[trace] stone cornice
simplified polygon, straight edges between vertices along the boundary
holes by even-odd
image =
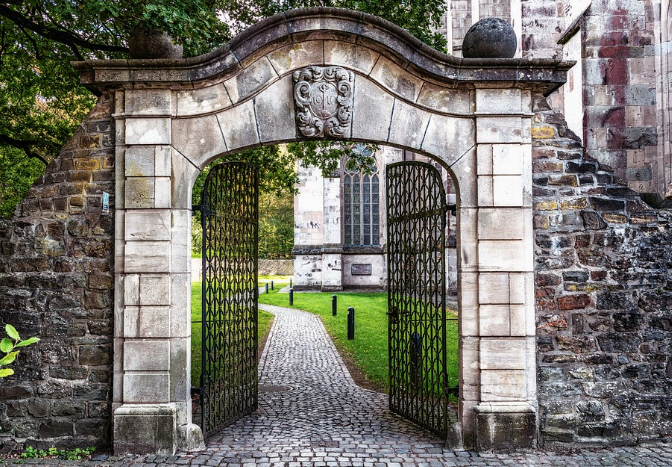
[[[231,78],[265,55],[279,48],[308,41],[338,41],[365,47],[385,56],[407,71],[447,87],[470,85],[477,87],[481,84],[491,87],[494,82],[533,90],[548,95],[565,82],[567,71],[575,62],[540,59],[464,59],[441,53],[424,44],[401,28],[380,18],[360,12],[335,8],[310,8],[289,11],[264,20],[245,30],[224,46],[204,55],[176,60],[91,60],[71,63],[81,73],[81,82],[95,92],[101,92],[107,89],[130,87],[139,84],[161,87],[193,87]]]

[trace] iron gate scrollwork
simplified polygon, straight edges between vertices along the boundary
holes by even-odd
[[[205,437],[214,434],[225,426],[256,410],[258,402],[258,350],[257,295],[258,181],[257,169],[249,164],[238,162],[226,162],[213,167],[206,178],[200,207],[203,230],[202,334],[201,417],[201,426]]]
[[[390,389],[389,402],[390,410],[444,437],[448,429],[448,386],[446,360],[445,260],[446,200],[443,182],[439,171],[428,163],[413,161],[387,165],[387,214],[389,367]]]

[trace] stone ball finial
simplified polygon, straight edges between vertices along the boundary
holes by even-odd
[[[175,44],[170,36],[165,32],[154,29],[145,28],[141,23],[134,28],[128,41],[130,56],[133,59],[181,59],[183,55],[183,49],[182,45]]]
[[[499,18],[493,17],[489,17],[480,20],[471,26],[465,35],[462,48],[462,54],[464,58],[512,58],[515,54],[517,47],[517,40],[515,32],[511,26],[505,21]]]

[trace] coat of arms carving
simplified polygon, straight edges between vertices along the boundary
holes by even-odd
[[[302,135],[308,137],[343,137],[349,130],[352,118],[352,91],[354,79],[354,73],[338,66],[321,67],[317,66],[311,66],[293,73],[294,84],[294,96],[297,109],[297,124]]]

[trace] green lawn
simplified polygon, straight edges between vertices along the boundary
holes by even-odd
[[[387,293],[337,293],[337,317],[332,316],[331,307],[332,293],[294,293],[293,307],[288,305],[288,293],[278,293],[279,287],[274,291],[260,294],[260,303],[264,303],[309,311],[320,316],[328,332],[344,359],[349,360],[360,370],[369,387],[386,392],[388,384],[388,360]],[[458,328],[455,314],[451,312],[448,317],[452,319],[447,322],[447,346],[450,386],[457,386],[458,368]],[[347,341],[347,310],[350,306],[355,308],[355,340]]]
[[[202,287],[200,282],[194,282],[191,286],[191,301],[192,331],[191,345],[192,357],[192,374],[191,372],[192,387],[200,387],[200,376],[202,369],[201,355],[202,341],[201,324],[196,322],[201,321],[202,317],[201,308]],[[258,333],[260,345],[262,343],[270,330],[270,326],[274,315],[260,310],[258,314]]]

